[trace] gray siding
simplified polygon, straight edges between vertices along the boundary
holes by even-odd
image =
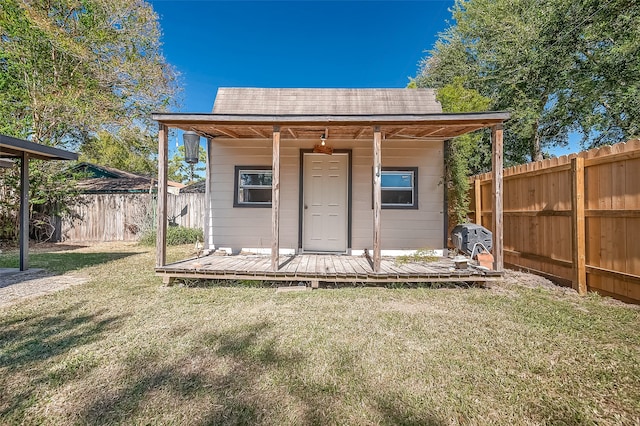
[[[382,157],[383,167],[418,167],[419,210],[394,210],[384,209],[382,213],[382,249],[389,250],[428,248],[439,249],[443,247],[443,187],[440,183],[443,175],[442,142],[424,141],[383,141]],[[271,208],[233,208],[234,176],[234,165],[271,166],[271,140],[219,139],[213,141],[210,156],[213,215],[213,242],[216,247],[247,248],[269,248],[271,240]],[[337,149],[352,149],[352,249],[359,250],[372,247],[372,142],[363,140],[331,140],[330,145]],[[317,140],[282,140],[281,145],[281,203],[280,248],[298,249],[298,238],[300,149],[312,149]]]

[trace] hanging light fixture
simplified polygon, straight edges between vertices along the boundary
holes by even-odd
[[[185,162],[192,165],[199,163],[199,156],[200,136],[196,132],[190,131],[185,131],[183,134],[183,141],[185,153]]]
[[[325,146],[327,138],[328,138],[328,128],[325,128],[325,130],[321,137],[321,146]]]
[[[320,138],[320,144],[318,144],[314,145],[314,149],[313,152],[316,153],[329,154],[330,156],[333,152],[333,148],[329,146],[326,142],[328,138],[328,128],[326,128],[324,132],[322,134]]]

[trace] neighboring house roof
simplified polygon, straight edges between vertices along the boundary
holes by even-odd
[[[154,191],[156,190],[156,180],[153,181],[149,178],[142,177],[138,178],[91,178],[79,180],[76,187],[83,193],[136,193]]]
[[[84,162],[78,164],[70,169],[74,172],[79,172],[84,173],[89,177],[79,180],[77,186],[80,191],[84,193],[131,193],[156,192],[157,188],[157,179],[129,172],[106,166]],[[178,192],[176,190],[186,186],[180,183],[169,181],[168,186],[177,189],[170,192]]]
[[[90,178],[138,178],[142,177],[147,178],[146,176],[125,171],[102,165],[98,165],[86,162],[80,162],[70,169],[74,172],[78,172],[86,174]]]
[[[186,186],[180,189],[180,193],[205,193],[206,182],[205,180],[201,180],[201,181],[196,182]]]
[[[435,89],[390,89],[386,88],[360,89],[286,88],[219,88],[215,100],[213,114],[254,114],[277,115],[385,115],[408,114],[433,114],[442,113],[442,107],[436,99]]]

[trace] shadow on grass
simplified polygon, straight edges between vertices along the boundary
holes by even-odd
[[[329,376],[338,378],[340,386],[331,385],[331,378],[311,378],[304,370],[309,367],[302,351],[296,351],[295,346],[284,344],[270,337],[273,326],[270,322],[262,321],[253,324],[227,329],[223,332],[202,334],[193,357],[172,362],[169,366],[162,365],[162,355],[151,353],[144,359],[136,358],[125,366],[127,384],[110,391],[101,390],[80,414],[81,423],[96,424],[111,424],[123,422],[146,422],[174,412],[196,410],[199,418],[188,423],[213,425],[230,424],[337,424],[354,421],[362,423],[443,425],[436,417],[415,410],[411,403],[380,389],[371,388],[364,373],[365,368],[358,364],[359,357],[356,352],[345,349],[335,353],[333,359],[327,361],[331,366]],[[148,403],[158,396],[158,392],[164,393],[165,403],[160,402],[161,408],[150,413]],[[366,407],[374,413],[361,412]],[[351,405],[345,409],[345,403]]]
[[[34,253],[30,254],[30,268],[41,268],[54,273],[61,274],[71,271],[109,262],[140,254],[142,252],[101,252],[95,253],[61,252],[54,252],[50,253]],[[0,255],[0,267],[9,268],[19,268],[19,262],[18,254],[14,253]]]
[[[150,395],[161,390],[168,392],[173,396],[178,396],[187,399],[200,392],[205,385],[202,375],[195,373],[184,373],[176,366],[172,366],[138,373],[132,372],[135,382],[113,394],[109,393],[103,393],[88,406],[81,415],[85,424],[113,424],[131,421],[138,411],[142,410],[141,406]],[[161,417],[163,413],[156,413]]]
[[[204,424],[254,424],[269,412],[265,408],[268,398],[262,400],[255,395],[254,388],[257,378],[274,367],[297,362],[296,358],[279,353],[273,341],[259,342],[260,333],[270,327],[268,323],[263,322],[219,334],[207,334],[201,339],[205,347],[213,349],[216,355],[232,361],[233,368],[224,374],[212,376],[211,372],[203,369],[193,372],[186,372],[184,366],[189,364],[192,360],[186,359],[174,363],[170,366],[159,366],[156,352],[148,355],[146,360],[132,356],[130,365],[124,367],[130,374],[127,385],[119,387],[116,392],[104,392],[96,397],[85,409],[81,415],[83,422],[91,424],[109,424],[130,420],[139,412],[147,399],[160,390],[171,395],[171,399],[188,399],[206,393],[213,389],[223,404],[215,412],[204,414]],[[139,365],[145,365],[149,368],[140,369]]]
[[[50,364],[46,360],[67,353],[86,344],[99,340],[104,333],[109,332],[118,327],[119,317],[105,316],[103,311],[89,314],[79,312],[81,305],[77,304],[55,313],[25,314],[0,320],[0,368],[3,372],[0,381],[0,388],[6,389],[5,381],[11,374],[25,374],[25,379],[20,384],[18,392],[3,392],[0,396],[0,418],[19,420],[26,409],[35,403],[41,386],[49,383],[52,377],[48,371]],[[65,381],[64,375],[58,374],[57,380],[59,385]]]
[[[366,368],[359,363],[360,356],[357,351],[346,347],[338,349],[333,359],[331,375],[333,379],[317,381],[309,381],[307,377],[301,376],[288,383],[289,392],[303,402],[305,407],[304,418],[304,424],[345,424],[345,418],[339,414],[347,399],[351,405],[359,407],[367,407],[368,413],[357,412],[363,418],[355,423],[395,425],[442,425],[446,422],[431,414],[427,407],[417,410],[415,406],[415,401],[409,401],[407,397],[397,392],[373,385],[368,382]]]
[[[0,368],[7,368],[9,371],[19,369],[32,362],[44,360],[98,339],[101,334],[113,328],[119,317],[101,317],[102,312],[80,315],[76,312],[80,305],[76,305],[54,314],[38,314],[25,318],[0,319]]]

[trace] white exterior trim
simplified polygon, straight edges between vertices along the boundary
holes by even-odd
[[[380,254],[383,256],[395,257],[402,256],[410,256],[415,254],[419,250],[386,250],[382,249]],[[444,249],[431,249],[427,250],[427,254],[435,256],[442,257],[446,254]],[[364,254],[364,250],[351,250],[351,256],[360,256]]]
[[[240,252],[261,255],[271,255],[271,248],[248,248],[244,247],[240,249]],[[292,255],[296,254],[296,250],[292,249],[284,248],[279,248],[279,255]],[[234,253],[233,249],[230,247],[219,247],[216,251],[223,251],[230,255]]]

